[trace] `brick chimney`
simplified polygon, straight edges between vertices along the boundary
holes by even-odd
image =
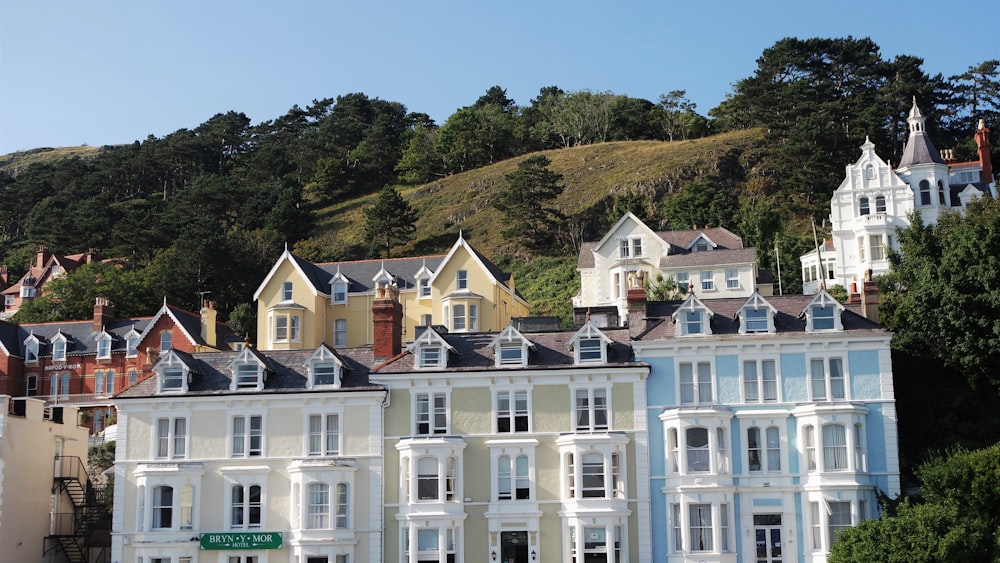
[[[861,312],[864,317],[873,322],[880,324],[879,303],[879,292],[877,282],[872,281],[871,274],[871,269],[866,272],[865,280],[861,285]]]
[[[399,301],[398,287],[395,283],[391,284],[380,283],[376,288],[376,295],[372,305],[373,323],[373,353],[375,358],[391,358],[400,353],[402,346],[402,306]]]
[[[40,269],[43,268],[51,256],[51,254],[48,249],[45,245],[40,245],[38,251],[36,255],[36,267]]]
[[[200,311],[201,317],[201,321],[200,334],[203,341],[207,346],[214,348],[218,348],[217,343],[217,312],[214,306],[214,301],[204,300]]]
[[[97,297],[95,301],[93,318],[92,331],[96,333],[102,331],[105,325],[115,317],[115,308],[108,298]]]
[[[647,293],[645,287],[645,272],[629,273],[628,280],[627,301],[628,313],[627,324],[629,328],[630,336],[635,336],[645,330],[647,307]]]
[[[993,175],[990,152],[989,130],[985,125],[985,121],[980,119],[975,136],[980,162],[982,166],[981,181],[988,184],[993,182]]]

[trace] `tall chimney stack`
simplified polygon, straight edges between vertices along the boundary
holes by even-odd
[[[993,182],[993,174],[991,160],[989,134],[990,130],[985,125],[985,121],[980,118],[979,123],[975,136],[980,162],[982,166],[981,181],[988,184]]]
[[[217,341],[217,312],[214,306],[214,301],[208,300],[204,300],[200,311],[201,317],[201,337],[207,346],[214,348],[218,348]]]
[[[402,348],[402,306],[399,301],[399,293],[397,284],[380,283],[376,288],[376,295],[372,305],[373,321],[373,353],[375,358],[390,358],[399,354]]]
[[[103,331],[105,325],[110,321],[114,319],[115,314],[115,310],[114,306],[109,299],[102,297],[97,297],[95,301],[93,318],[92,331],[96,333]]]
[[[627,304],[628,310],[627,324],[628,324],[630,336],[636,336],[645,330],[646,326],[647,304],[647,294],[645,286],[645,272],[629,272],[628,277]]]
[[[866,270],[865,280],[862,284],[861,299],[861,312],[864,317],[873,322],[880,324],[879,303],[879,292],[877,282],[872,281],[871,270]]]

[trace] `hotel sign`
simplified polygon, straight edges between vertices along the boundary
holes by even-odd
[[[282,549],[282,532],[221,532],[219,533],[203,533],[200,537],[200,549],[205,550],[242,550],[265,549]]]

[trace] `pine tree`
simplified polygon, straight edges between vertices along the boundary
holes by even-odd
[[[413,238],[416,227],[417,214],[407,201],[392,186],[386,185],[373,205],[364,210],[365,218],[365,238],[369,240],[374,254],[378,253],[380,248],[385,248],[385,258],[391,257],[391,250],[393,246],[409,242]]]

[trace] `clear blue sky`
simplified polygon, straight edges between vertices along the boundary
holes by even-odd
[[[527,105],[542,87],[554,85],[566,90],[608,91],[656,101],[661,93],[683,88],[702,114],[719,104],[737,80],[751,75],[762,51],[784,37],[872,37],[888,59],[903,53],[924,58],[926,73],[954,75],[981,61],[1000,57],[997,40],[988,36],[1000,13],[996,0],[973,0],[951,5],[943,2],[884,0],[826,2],[789,0],[679,2],[675,0],[623,1],[512,0],[505,2],[442,0],[295,1],[159,0],[0,0],[0,154],[43,146],[121,144],[195,127],[217,113],[232,110],[246,113],[254,124],[278,117],[295,104],[305,107],[313,100],[355,92],[402,103],[411,111],[428,113],[440,124],[457,109],[471,104],[492,85],[500,85],[519,105]]]

